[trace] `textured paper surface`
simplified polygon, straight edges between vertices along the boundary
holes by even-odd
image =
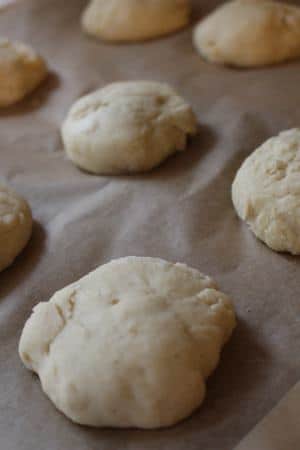
[[[48,80],[35,94],[18,106],[0,113],[0,181],[7,183],[26,197],[32,206],[35,222],[33,237],[26,250],[11,268],[0,274],[0,448],[4,450],[126,450],[228,450],[233,448],[300,378],[299,337],[300,259],[274,253],[257,240],[237,218],[231,204],[230,189],[235,172],[245,157],[267,138],[280,131],[300,124],[300,62],[257,70],[233,70],[206,64],[195,52],[191,42],[192,28],[163,39],[136,45],[107,45],[83,36],[79,26],[79,17],[85,2],[81,0],[27,0],[0,15],[1,35],[28,42],[40,51],[48,61],[52,73]],[[239,325],[222,355],[220,366],[209,381],[207,398],[202,408],[189,419],[170,429],[157,431],[115,430],[95,430],[74,425],[62,416],[42,393],[39,380],[22,366],[17,354],[17,345],[23,325],[35,303],[49,299],[54,292],[112,258],[127,255],[157,256],[173,261],[185,262],[214,277],[221,288],[233,298],[239,318]],[[80,172],[64,157],[59,128],[70,106],[79,96],[114,80],[152,79],[170,82],[193,105],[199,120],[199,134],[190,143],[187,151],[171,158],[159,168],[146,175],[129,177],[97,177]],[[195,19],[215,7],[217,1],[195,2]]]
[[[3,8],[5,8],[15,3],[17,3],[15,2],[19,0],[0,0],[0,11]]]
[[[299,450],[300,436],[299,418],[300,414],[300,383],[298,383],[279,403],[271,412],[243,441],[235,450],[255,450],[259,449],[268,450]]]

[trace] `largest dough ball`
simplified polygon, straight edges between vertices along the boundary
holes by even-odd
[[[269,0],[235,0],[224,4],[202,21],[195,29],[194,40],[195,45],[204,58],[214,63],[218,63],[244,67],[249,67],[273,64],[300,57],[300,8]]]
[[[32,218],[31,211],[28,204],[24,199],[8,188],[0,185],[0,272],[11,265],[16,257],[25,247],[31,235],[32,227]]]
[[[147,171],[158,165],[169,156],[177,151],[184,150],[186,146],[187,135],[195,133],[197,128],[196,118],[190,106],[168,85],[155,82],[135,81],[127,82],[113,83],[80,99],[72,107],[62,128],[62,134],[66,152],[70,159],[79,167],[95,174],[115,174],[139,172]]]
[[[174,264],[155,258],[129,257],[113,261],[102,266],[82,279],[56,293],[49,302],[38,304],[26,324],[21,337],[19,348],[20,355],[27,368],[38,373],[44,391],[60,411],[77,423],[94,426],[155,428],[172,425],[191,414],[203,401],[205,394],[205,381],[218,364],[221,349],[230,336],[235,325],[235,314],[231,303],[227,296],[220,292],[210,278],[182,264]]]
[[[274,250],[289,252],[293,254],[300,254],[300,129],[293,129],[283,132],[267,141],[249,156],[242,165],[237,174],[232,187],[232,196],[234,205],[239,216],[246,221],[255,235]]]
[[[30,93],[44,80],[48,73],[46,65],[43,59],[29,46],[19,42],[14,42],[4,39],[0,39],[0,107],[7,107],[21,100]]]
[[[190,13],[190,0],[92,0],[85,11],[82,18],[82,25],[84,30],[90,34],[108,41],[136,41],[154,38],[173,32],[183,27],[188,24]]]

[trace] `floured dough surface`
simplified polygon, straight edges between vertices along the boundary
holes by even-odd
[[[150,39],[174,32],[188,24],[190,15],[190,0],[92,0],[82,15],[82,25],[84,30],[88,33],[99,38],[110,41],[136,41]]]
[[[245,67],[260,66],[278,63],[300,57],[300,8],[271,0],[235,0],[226,3],[200,22],[195,30],[194,37],[195,46],[203,57],[214,63]]]
[[[194,134],[198,128],[196,118],[189,104],[182,98],[169,86],[161,83],[144,81],[113,83],[86,96],[77,101],[71,109],[62,128],[62,134],[65,147],[68,156],[79,167],[93,173],[100,174],[115,174],[141,172],[149,170],[158,165],[172,154],[185,149],[188,134]]]
[[[220,292],[210,278],[182,264],[172,264],[157,258],[126,257],[104,265],[80,280],[56,293],[49,302],[38,304],[24,327],[19,347],[20,356],[27,368],[38,373],[44,391],[60,411],[77,423],[96,426],[155,428],[171,425],[186,417],[202,403],[205,395],[205,381],[218,364],[221,349],[230,336],[235,325],[235,314],[231,303],[227,296]]]
[[[26,245],[31,235],[32,227],[32,217],[30,209],[26,201],[10,189],[4,186],[0,185],[0,272],[12,264],[14,260]]]
[[[0,41],[0,107],[6,107],[16,103],[21,100],[38,86],[45,78],[47,74],[47,69],[45,64],[41,57],[30,47],[20,42],[12,42],[8,40],[2,39]]]
[[[239,216],[247,222],[254,234],[271,248],[277,251],[288,252],[295,254],[300,254],[300,129],[292,129],[283,132],[267,141],[245,160],[237,174],[232,187],[233,202]]]

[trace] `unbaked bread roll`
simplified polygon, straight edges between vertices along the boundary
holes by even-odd
[[[149,170],[158,165],[173,153],[184,150],[186,146],[187,135],[196,133],[197,127],[196,118],[189,104],[175,92],[172,88],[165,84],[155,82],[133,81],[134,82],[113,83],[78,100],[71,109],[62,127],[62,135],[67,155],[78,166],[83,169],[96,174],[116,174],[141,172]]]
[[[0,185],[0,272],[9,266],[10,266],[19,253],[23,250],[30,238],[32,230],[32,217],[30,209],[26,201],[10,189],[7,187]]]
[[[198,24],[195,30],[194,37],[195,46],[203,57],[214,63],[226,64],[234,66],[247,67],[260,66],[278,63],[300,57],[300,8],[271,0],[234,0],[224,4]]]
[[[45,78],[47,74],[47,70],[46,65],[42,58],[30,47],[22,43],[1,39],[0,42],[0,107],[7,107],[18,102],[35,89]]]
[[[82,24],[83,28],[87,33],[108,41],[137,41],[149,39],[171,33],[185,26],[189,22],[190,10],[190,0],[92,0],[82,16]]]
[[[246,221],[253,233],[273,250],[291,253],[295,255],[300,254],[300,129],[290,129],[268,140],[248,157],[242,165],[237,174],[232,187],[233,202],[239,216]]]
[[[216,288],[215,283],[208,277],[182,264],[172,264],[156,258],[128,257],[105,264],[82,279],[56,293],[49,302],[38,304],[24,327],[19,347],[20,356],[26,367],[38,374],[44,391],[60,411],[76,423],[94,426],[154,428],[170,426],[190,415],[204,401],[206,380],[218,364],[222,347],[229,338],[235,326],[235,315],[230,299]]]

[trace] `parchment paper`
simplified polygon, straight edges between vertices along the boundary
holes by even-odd
[[[107,45],[83,36],[79,26],[79,19],[85,0],[27,0],[0,15],[1,35],[31,43],[47,59],[52,73],[46,83],[32,96],[17,107],[0,112],[0,181],[8,183],[27,198],[32,207],[35,220],[34,232],[30,244],[12,267],[0,274],[0,450],[231,450],[300,378],[299,340],[300,284],[299,258],[274,253],[256,239],[236,216],[231,203],[230,188],[234,175],[244,158],[266,139],[284,129],[300,125],[300,62],[257,70],[235,70],[210,65],[201,60],[191,44],[192,27],[164,39],[133,45]],[[220,366],[209,381],[207,398],[202,408],[191,417],[173,428],[158,431],[116,430],[96,430],[74,425],[56,410],[42,392],[38,379],[22,366],[17,353],[18,342],[23,325],[35,303],[49,299],[54,292],[110,259],[127,255],[157,256],[173,261],[182,261],[216,278],[220,287],[234,299],[239,321],[237,329],[222,355]],[[151,79],[170,82],[192,104],[199,118],[199,134],[190,143],[187,151],[177,155],[147,175],[127,177],[97,177],[81,172],[64,157],[59,128],[71,104],[80,96],[113,80]],[[209,12],[219,1],[195,2],[194,20]]]
[[[300,436],[299,420],[300,412],[300,381],[293,389],[292,388],[289,392],[269,414],[256,426],[235,450],[255,450],[259,449],[268,450],[299,450]]]

